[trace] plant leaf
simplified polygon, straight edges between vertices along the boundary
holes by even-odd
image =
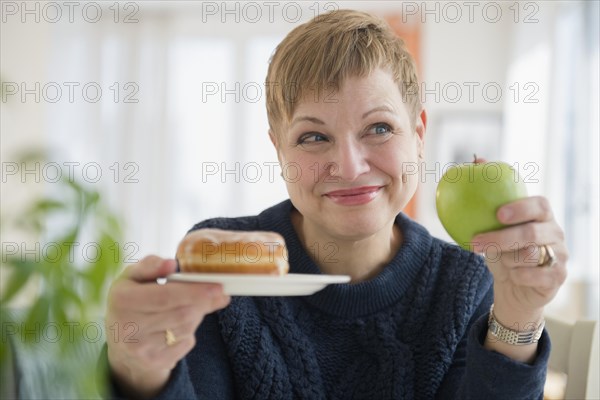
[[[49,319],[48,311],[49,305],[48,297],[44,295],[41,295],[29,310],[23,324],[21,325],[23,332],[21,332],[21,338],[23,338],[25,343],[29,344],[34,343],[38,343],[41,339],[41,333],[43,329],[45,329]]]
[[[3,291],[1,298],[4,305],[11,300],[27,283],[29,279],[33,276],[32,271],[34,271],[37,265],[36,263],[16,258],[8,258],[6,264],[8,267],[6,272],[8,272],[8,281]]]

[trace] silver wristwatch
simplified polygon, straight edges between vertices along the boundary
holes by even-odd
[[[492,336],[494,338],[502,342],[512,345],[526,345],[536,343],[538,342],[542,334],[545,324],[543,320],[535,330],[525,331],[520,331],[509,329],[502,325],[497,321],[493,312],[493,304],[492,304],[489,315],[488,324],[488,331]]]

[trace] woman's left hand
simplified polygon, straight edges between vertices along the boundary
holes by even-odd
[[[535,196],[518,200],[502,206],[497,213],[498,221],[511,226],[498,230],[477,235],[473,239],[474,251],[484,255],[488,266],[494,277],[494,313],[498,320],[508,327],[518,330],[525,330],[524,325],[538,322],[542,317],[544,306],[550,302],[566,279],[566,264],[568,257],[563,231],[555,220],[548,200],[543,197]],[[555,263],[540,266],[541,247],[545,245],[550,247],[556,258]]]

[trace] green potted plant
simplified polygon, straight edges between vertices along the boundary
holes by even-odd
[[[88,398],[96,397],[105,389],[102,377],[107,376],[98,363],[98,350],[105,341],[104,329],[101,318],[105,304],[108,285],[121,267],[122,227],[117,215],[110,210],[100,193],[96,190],[69,179],[65,174],[53,185],[47,184],[42,196],[35,198],[18,215],[2,215],[2,277],[0,297],[0,311],[2,326],[2,339],[0,343],[0,360],[3,371],[20,369],[21,381],[14,390],[23,393],[23,379],[29,379],[25,388],[29,396]],[[44,161],[44,154],[36,153],[22,158],[20,166]],[[16,297],[21,296],[26,289],[29,302],[25,307],[13,308],[10,304]],[[5,236],[9,229],[11,235],[16,232],[37,240],[21,242]],[[26,375],[30,374],[37,375],[35,380]]]

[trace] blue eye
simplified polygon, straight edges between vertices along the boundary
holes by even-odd
[[[324,135],[317,133],[309,133],[302,135],[298,140],[298,144],[321,142],[327,141],[327,139]]]
[[[373,125],[371,129],[372,129],[373,133],[377,135],[384,135],[392,132],[392,128],[387,124],[383,123],[379,123],[374,125]]]

